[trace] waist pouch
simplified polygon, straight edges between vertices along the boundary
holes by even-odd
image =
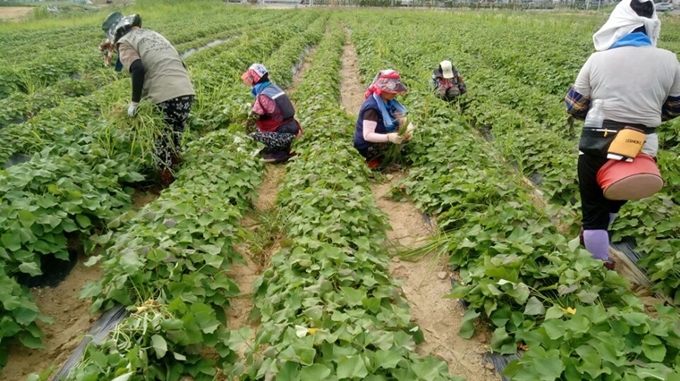
[[[584,127],[581,136],[579,143],[579,150],[585,154],[596,156],[605,157],[610,153],[622,156],[625,158],[634,158],[641,150],[645,140],[645,135],[654,132],[654,128],[648,128],[641,125],[627,125],[623,123],[615,122],[606,120],[601,128],[594,128]]]
[[[618,132],[613,140],[609,145],[608,152],[610,154],[620,155],[624,159],[634,159],[641,150],[644,144],[646,137],[644,131],[628,126]]]

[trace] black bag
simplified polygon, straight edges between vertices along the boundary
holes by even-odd
[[[647,134],[653,133],[653,129],[647,127],[639,124],[629,124],[617,122],[609,120],[605,120],[602,127],[595,128],[587,127],[583,127],[578,149],[585,154],[607,158],[609,148],[612,142],[616,137],[618,132],[626,127],[634,127],[643,131]]]

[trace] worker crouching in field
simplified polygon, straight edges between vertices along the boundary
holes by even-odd
[[[241,77],[244,83],[252,88],[251,92],[255,99],[250,113],[245,123],[246,129],[250,137],[265,145],[261,153],[266,162],[278,163],[287,161],[292,155],[290,149],[293,140],[301,135],[302,131],[300,124],[294,117],[295,109],[287,94],[279,87],[270,81],[267,69],[261,64],[256,63],[251,65],[247,71],[243,73]]]
[[[401,144],[405,141],[410,140],[413,130],[413,124],[407,124],[406,108],[395,99],[396,95],[407,93],[407,89],[402,82],[398,72],[388,69],[379,72],[365,93],[365,100],[360,109],[356,124],[354,138],[354,146],[366,160],[370,168],[378,166],[388,149],[390,144]],[[404,135],[399,134],[400,127],[409,126]]]
[[[167,188],[174,180],[172,169],[180,162],[181,142],[185,125],[191,109],[195,93],[187,71],[181,58],[170,42],[157,32],[141,28],[141,19],[139,15],[132,15],[121,19],[116,25],[114,45],[118,53],[118,61],[117,70],[124,69],[130,72],[132,85],[132,97],[128,112],[129,117],[134,117],[137,106],[142,98],[149,98],[163,114],[164,120],[168,127],[156,142],[154,158],[160,175],[162,185]]]
[[[434,71],[431,80],[431,87],[435,95],[439,98],[448,102],[454,101],[461,95],[465,94],[467,90],[465,83],[457,70],[450,61],[446,60],[440,63],[438,67]]]
[[[579,145],[578,176],[582,207],[582,242],[594,258],[604,261],[607,268],[614,269],[614,264],[609,258],[609,228],[620,208],[629,200],[647,197],[658,191],[663,183],[655,163],[658,141],[655,129],[663,121],[677,117],[680,113],[680,66],[674,53],[655,47],[660,25],[652,0],[623,0],[616,7],[603,27],[593,35],[595,51],[587,60],[565,98],[568,114],[585,121]]]

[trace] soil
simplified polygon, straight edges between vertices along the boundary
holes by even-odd
[[[33,7],[0,7],[0,20],[15,20],[20,19],[24,17],[30,13],[33,9]]]
[[[147,191],[143,191],[141,190],[135,189],[132,195],[132,202],[134,210],[139,210],[159,197],[160,193],[160,187],[153,187]]]
[[[252,298],[252,285],[260,273],[260,267],[254,263],[250,256],[244,253],[247,264],[245,265],[234,264],[228,274],[238,285],[241,292],[240,296],[230,299],[230,307],[226,310],[227,316],[227,325],[228,329],[238,330],[243,327],[255,325],[248,321],[248,317],[253,307]]]
[[[408,175],[402,171],[391,175],[391,179],[382,184],[372,184],[372,191],[376,198],[376,205],[389,215],[391,230],[387,231],[388,244],[392,248],[417,248],[426,242],[434,231],[425,221],[423,214],[418,210],[414,206],[411,202],[403,201],[395,201],[390,198],[391,188]]]
[[[357,114],[364,100],[364,95],[365,89],[362,85],[359,75],[357,54],[353,45],[348,41],[343,49],[342,64],[340,73],[342,80],[340,85],[341,97],[341,103],[343,108],[348,114],[353,115]]]
[[[394,258],[391,268],[392,275],[403,282],[403,290],[409,304],[412,318],[424,332],[425,342],[418,346],[417,353],[422,356],[431,355],[439,358],[447,363],[451,374],[463,377],[468,381],[498,380],[499,377],[485,366],[483,355],[489,352],[488,344],[491,339],[491,332],[484,326],[476,325],[477,329],[475,334],[470,340],[461,338],[458,334],[465,311],[462,306],[453,299],[444,298],[451,291],[451,279],[455,274],[450,273],[444,257],[429,256],[414,263]]]
[[[18,381],[25,380],[30,373],[38,373],[53,365],[55,373],[72,353],[98,316],[88,314],[89,302],[78,298],[79,291],[87,283],[103,276],[103,271],[97,266],[87,267],[83,264],[88,258],[81,255],[77,264],[67,278],[55,288],[35,288],[31,290],[37,305],[42,314],[55,320],[53,324],[38,323],[45,334],[44,349],[34,350],[25,347],[17,343],[10,347],[8,363],[0,376],[0,381]]]
[[[486,327],[479,327],[475,336],[469,340],[461,338],[458,334],[465,311],[456,300],[445,298],[451,292],[451,278],[455,275],[450,273],[445,258],[429,256],[416,262],[407,262],[394,257],[391,272],[392,276],[404,283],[402,287],[409,305],[412,319],[422,328],[426,341],[418,346],[417,353],[421,355],[431,355],[446,361],[451,374],[462,376],[468,381],[496,380],[498,377],[484,366],[483,354],[489,352],[490,332]],[[425,244],[432,234],[432,229],[425,221],[421,212],[410,202],[393,201],[389,197],[391,187],[405,177],[405,173],[399,173],[386,183],[373,185],[372,190],[376,197],[376,204],[383,211],[387,213],[392,230],[387,231],[388,245],[393,249],[410,250]]]
[[[271,210],[275,205],[276,200],[278,193],[278,188],[283,179],[284,174],[285,176],[285,168],[280,165],[267,165],[264,178],[259,191],[258,196],[254,203],[256,210],[263,212]]]
[[[406,262],[395,257],[390,270],[393,276],[402,282],[402,287],[409,305],[412,318],[423,330],[426,341],[418,346],[417,351],[420,355],[431,355],[441,359],[447,363],[451,374],[461,376],[470,381],[498,380],[500,378],[484,365],[483,354],[489,351],[488,345],[491,335],[488,329],[481,326],[470,340],[462,339],[458,334],[465,311],[454,299],[444,298],[451,292],[451,278],[456,274],[451,274],[444,258],[427,257],[416,262]],[[424,215],[409,201],[393,201],[390,196],[392,187],[408,175],[404,172],[392,173],[385,183],[372,185],[372,191],[376,198],[376,205],[388,215],[391,230],[386,231],[390,249],[413,249],[427,242],[434,229],[425,222]],[[357,115],[364,98],[364,90],[358,74],[358,61],[355,49],[349,41],[344,47],[341,72],[341,101],[343,109],[350,115]]]

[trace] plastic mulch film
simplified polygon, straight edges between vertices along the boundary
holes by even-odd
[[[505,355],[498,354],[492,353],[488,353],[484,355],[485,362],[486,361],[494,366],[495,371],[499,376],[504,371],[507,366],[511,361],[520,359],[519,354]],[[500,376],[503,381],[510,381],[510,378],[504,376]]]
[[[55,381],[63,381],[68,375],[71,369],[77,366],[84,353],[87,346],[90,342],[99,343],[105,338],[114,327],[130,314],[123,305],[117,305],[102,314],[99,318],[92,326],[86,335],[52,380]]]
[[[69,250],[69,260],[64,260],[56,258],[53,254],[40,255],[40,264],[42,275],[32,276],[25,273],[20,273],[16,274],[16,280],[19,284],[30,288],[41,287],[56,287],[68,276],[75,267],[78,262],[78,252],[75,250]]]
[[[610,246],[616,250],[626,255],[631,261],[637,265],[638,260],[643,256],[635,251],[636,245],[635,241],[631,238],[628,238],[621,241],[622,242],[611,243]],[[638,266],[641,272],[645,273],[645,271]]]

